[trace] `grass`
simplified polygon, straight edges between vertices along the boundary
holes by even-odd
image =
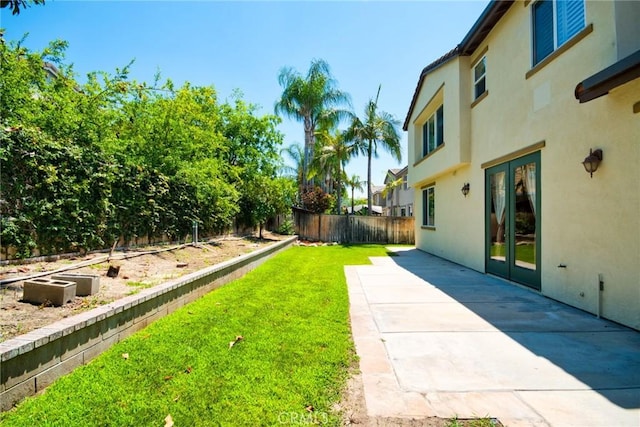
[[[135,287],[139,289],[146,289],[155,286],[159,284],[159,282],[153,281],[129,281],[125,283],[127,284],[126,285],[131,287]]]
[[[488,417],[481,418],[461,420],[457,418],[450,419],[446,427],[494,427],[497,425],[501,425],[496,419]]]
[[[27,399],[14,410],[0,415],[3,426],[62,426],[73,425],[162,426],[169,414],[177,426],[260,426],[304,421],[339,426],[341,417],[330,409],[339,398],[355,355],[350,333],[344,265],[367,264],[369,256],[385,256],[387,252],[382,245],[357,246],[294,247],[278,255],[244,277],[229,284],[184,307],[116,345],[87,365],[56,381],[43,395]]]

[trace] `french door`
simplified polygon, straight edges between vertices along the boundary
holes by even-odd
[[[485,173],[485,219],[486,241],[486,271],[488,272],[539,290],[540,282],[540,153],[538,152],[487,169]]]

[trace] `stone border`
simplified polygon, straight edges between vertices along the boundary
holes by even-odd
[[[24,398],[41,391],[61,376],[88,362],[121,340],[142,329],[154,321],[197,299],[211,291],[247,273],[275,254],[289,247],[297,240],[297,235],[258,250],[192,273],[121,299],[0,343],[0,411],[7,411]]]

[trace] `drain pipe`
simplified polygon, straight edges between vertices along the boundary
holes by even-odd
[[[88,266],[94,264],[102,262],[107,261],[109,257],[107,255],[96,258],[76,264],[64,267],[51,271],[42,272],[33,274],[27,276],[17,277],[0,280],[0,289],[11,283],[17,282],[50,275],[59,273]]]
[[[42,272],[31,274],[27,276],[17,277],[0,280],[0,289],[11,283],[17,282],[50,275],[76,269],[111,260],[123,260],[151,254],[165,252],[183,248],[191,245],[187,244],[182,244],[177,246],[155,250],[125,254],[110,256],[112,255],[106,255],[95,258],[75,264],[67,266],[51,271]]]
[[[194,220],[193,222],[192,220],[192,245],[194,246],[198,246],[198,222]]]

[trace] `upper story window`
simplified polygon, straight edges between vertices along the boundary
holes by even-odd
[[[407,190],[408,188],[408,179],[407,175],[404,175],[403,178],[403,190]]]
[[[474,99],[478,99],[482,94],[486,92],[486,56],[483,56],[477,63],[474,67]]]
[[[444,125],[443,104],[436,111],[436,112],[430,116],[423,126],[423,142],[422,153],[423,157],[429,154],[444,143]]]
[[[532,5],[533,29],[533,65],[537,64],[585,27],[585,11],[584,0],[540,0]]]

